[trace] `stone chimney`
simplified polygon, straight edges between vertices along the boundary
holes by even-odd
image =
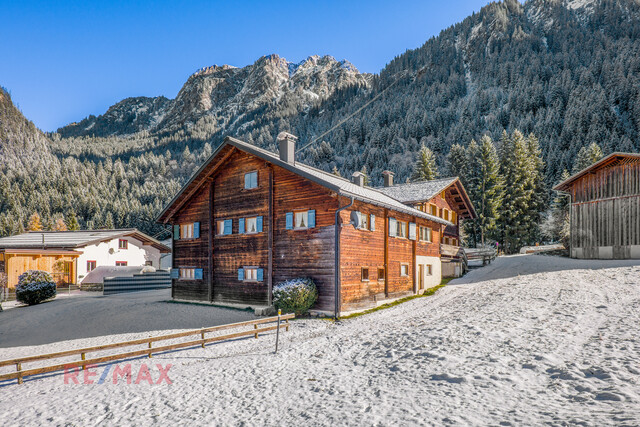
[[[361,187],[364,187],[365,179],[365,175],[361,172],[354,172],[352,175],[352,182],[357,185]]]
[[[298,138],[290,133],[284,132],[280,132],[277,137],[277,140],[279,148],[279,155],[281,160],[287,163],[291,164],[295,164],[295,145]]]
[[[384,180],[384,187],[392,187],[393,185],[393,178],[395,174],[393,172],[386,170],[382,172],[382,173]]]

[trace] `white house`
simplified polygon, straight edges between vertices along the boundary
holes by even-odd
[[[160,260],[162,255],[170,253],[171,249],[153,238],[135,229],[119,229],[117,230],[94,230],[51,232],[31,232],[0,239],[0,252],[11,253],[18,251],[29,251],[28,257],[38,260],[56,251],[62,251],[73,252],[73,256],[64,262],[62,267],[57,266],[61,262],[37,263],[32,266],[24,262],[14,264],[14,268],[33,269],[47,269],[46,265],[56,265],[56,271],[52,268],[51,274],[60,276],[57,281],[80,284],[88,273],[99,266],[121,267],[150,266],[161,269]],[[14,271],[16,277],[23,272]]]

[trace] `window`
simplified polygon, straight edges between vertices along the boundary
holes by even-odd
[[[447,220],[448,222],[449,220],[449,210],[447,209],[442,210],[444,211],[443,219]]]
[[[216,229],[217,231],[217,235],[231,235],[232,233],[232,220],[228,219],[229,220],[221,220],[217,221],[217,225]]]
[[[444,237],[444,243],[448,245],[450,244],[450,240],[449,237]]]
[[[369,281],[369,268],[367,267],[362,267],[361,270],[361,281],[365,282]]]
[[[308,211],[304,211],[300,212],[295,212],[295,217],[294,228],[308,228]]]
[[[437,216],[437,209],[436,205],[431,204],[430,207],[430,211],[431,215],[436,216]]]
[[[433,265],[429,264],[427,266],[427,275],[431,276],[433,274],[432,271],[432,266]]]
[[[238,269],[238,280],[248,282],[262,282],[264,279],[264,270],[261,268],[253,266],[246,267],[242,267]]]
[[[187,239],[194,238],[194,226],[193,222],[188,224],[182,224],[181,226],[180,235],[182,239]]]
[[[432,232],[431,228],[427,227],[420,226],[420,229],[419,234],[420,232],[419,239],[422,241],[431,242],[432,240]]]
[[[253,172],[246,173],[244,176],[244,188],[247,189],[253,189],[258,187],[258,175],[257,171],[251,171]]]
[[[260,231],[257,226],[258,219],[257,217],[254,217],[250,218],[246,218],[246,233],[256,233]]]
[[[439,208],[439,215],[437,215],[441,218],[444,218],[443,208]]]
[[[380,281],[384,281],[385,277],[385,269],[383,267],[379,267],[378,270],[378,280]]]
[[[124,250],[128,249],[128,241],[125,239],[119,239],[119,246],[118,244],[119,249],[123,249]]]
[[[403,276],[408,276],[409,274],[409,265],[407,264],[401,264],[400,267],[400,275]]]
[[[179,278],[182,280],[194,280],[195,278],[195,268],[180,268],[179,271]]]
[[[365,230],[369,230],[369,218],[367,214],[364,214],[360,213],[360,227],[358,228]]]
[[[86,267],[87,272],[89,272],[95,269],[97,264],[97,262],[95,261],[87,261],[87,269]]]
[[[117,267],[123,267],[128,265],[128,262],[126,261],[116,261],[116,263],[115,263]]]
[[[407,236],[407,222],[397,221],[397,230],[396,235],[397,237],[406,238]]]

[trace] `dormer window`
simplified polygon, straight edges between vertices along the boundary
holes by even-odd
[[[119,239],[119,243],[118,245],[119,249],[124,250],[128,249],[128,241],[125,239]]]

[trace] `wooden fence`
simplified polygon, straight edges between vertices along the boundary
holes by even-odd
[[[173,350],[198,346],[204,347],[209,343],[253,335],[257,339],[260,333],[275,330],[279,331],[282,321],[286,322],[282,325],[288,332],[290,324],[288,320],[296,317],[294,313],[260,319],[216,326],[159,336],[78,349],[70,350],[47,354],[22,357],[8,360],[0,361],[0,367],[5,366],[15,365],[16,372],[0,375],[0,382],[17,378],[17,384],[23,384],[23,377],[64,370],[70,368],[77,368],[81,366],[83,370],[88,366],[111,361],[145,356],[152,357],[152,354]],[[72,362],[61,363],[44,367],[23,370],[22,365],[29,362],[62,358],[80,355],[81,360]],[[102,351],[112,349],[146,344],[146,348],[127,352],[87,359],[87,353]],[[186,337],[200,334],[200,339],[157,347],[153,347],[151,343]],[[206,338],[205,334],[212,332],[242,327],[253,325],[253,329]],[[261,324],[276,322],[276,325],[257,327]]]

